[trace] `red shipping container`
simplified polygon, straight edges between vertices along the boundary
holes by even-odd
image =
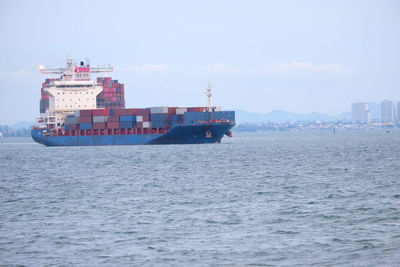
[[[126,116],[133,115],[131,113],[133,112],[129,109],[121,109],[120,111],[120,115],[122,116]]]
[[[106,123],[102,122],[96,122],[94,123],[93,124],[93,129],[105,129],[106,127]]]
[[[137,128],[143,128],[143,122],[137,122],[136,125]]]
[[[204,107],[190,107],[186,109],[188,110],[186,111],[191,112],[204,112],[206,108]]]
[[[174,114],[175,116],[176,112],[177,107],[168,107],[168,113],[170,114]]]
[[[84,117],[80,116],[80,123],[91,123],[92,121],[92,117]],[[82,111],[83,110],[79,111],[82,112]]]
[[[137,115],[137,109],[120,109],[120,115],[124,116],[131,115]]]
[[[120,107],[113,107],[114,111],[114,116],[118,117],[119,118],[121,110]]]
[[[148,116],[149,118],[150,114],[150,109],[137,109],[137,115],[142,116]]]
[[[80,116],[83,117],[91,117],[92,115],[92,110],[80,110]]]
[[[107,128],[112,129],[119,129],[120,127],[120,123],[118,122],[108,122],[107,124]]]
[[[109,114],[109,110],[107,109],[96,109],[98,110],[93,110],[93,116],[108,116]]]
[[[92,111],[93,116],[104,116],[104,109],[100,109],[98,110],[93,110],[93,113]]]
[[[120,119],[119,115],[114,115],[116,116],[111,116],[108,118],[108,122],[119,122],[120,120]]]

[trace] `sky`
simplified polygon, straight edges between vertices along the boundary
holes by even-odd
[[[47,76],[39,73],[38,65],[64,67],[68,55],[77,62],[89,57],[92,66],[110,64],[115,67],[112,77],[125,84],[125,98],[127,107],[174,106],[204,106],[207,102],[205,91],[209,80],[213,85],[214,104],[225,109],[239,109],[251,112],[265,113],[277,109],[298,113],[321,112],[332,115],[351,110],[351,102],[379,102],[385,99],[400,101],[400,1],[379,0],[373,1],[215,1],[34,1],[2,0],[0,7],[0,124],[12,124],[19,121],[33,121],[39,114],[40,85]]]

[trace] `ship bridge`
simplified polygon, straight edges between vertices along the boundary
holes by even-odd
[[[89,59],[86,59],[86,62],[82,61],[78,64],[74,63],[71,58],[67,58],[67,67],[60,67],[54,68],[50,67],[46,67],[42,65],[39,66],[39,69],[42,74],[60,74],[63,81],[86,81],[91,79],[90,74],[93,73],[107,73],[113,71],[113,66],[110,65],[106,66],[96,66],[94,67],[90,66],[90,62]]]
[[[49,67],[39,66],[40,72],[44,74],[61,75],[61,78],[53,81],[45,86],[44,90],[49,96],[49,106],[47,112],[43,114],[43,118],[41,120],[55,124],[55,128],[62,126],[67,115],[72,114],[77,110],[96,109],[96,98],[103,90],[103,86],[91,80],[90,73],[103,73],[112,72],[113,68],[111,65],[107,66],[103,66],[91,67],[88,58],[85,63],[82,61],[78,64],[74,63],[71,58],[67,58],[67,67],[59,67],[55,68]]]

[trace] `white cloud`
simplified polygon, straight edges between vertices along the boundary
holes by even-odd
[[[245,70],[245,69],[233,67],[228,66],[224,64],[218,64],[214,65],[207,66],[203,69],[207,72],[216,73],[225,73],[240,72],[244,72]]]
[[[174,67],[169,66],[165,64],[143,64],[145,65],[135,66],[134,66],[127,68],[128,71],[141,72],[163,72],[174,69]]]
[[[211,65],[204,68],[204,71],[212,73],[264,73],[268,72],[273,73],[287,73],[310,72],[337,73],[351,73],[355,71],[351,68],[346,67],[339,64],[331,64],[315,65],[310,62],[291,62],[289,63],[283,63],[267,65],[255,67],[241,68],[237,67],[233,67],[222,64]]]
[[[260,67],[259,69],[262,70],[281,72],[300,72],[298,71],[305,72],[324,72],[337,73],[341,72],[346,73],[353,72],[352,68],[345,67],[339,64],[334,64],[314,65],[313,63],[309,62],[289,62],[291,63],[286,63],[274,64]]]
[[[29,70],[23,70],[9,71],[5,71],[1,69],[0,70],[0,78],[18,78],[29,77],[33,75],[40,73],[38,71],[36,74],[36,72]]]

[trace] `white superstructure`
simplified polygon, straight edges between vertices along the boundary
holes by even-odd
[[[41,118],[38,119],[39,124],[43,124],[43,127],[54,128],[62,127],[64,124],[65,117],[72,114],[77,110],[96,109],[96,96],[103,91],[103,86],[91,80],[91,73],[103,73],[113,71],[113,67],[90,67],[90,65],[80,61],[80,65],[73,63],[72,59],[68,58],[67,61],[67,66],[64,68],[54,68],[39,66],[40,72],[44,74],[61,74],[60,80],[50,83],[45,89],[49,96],[49,107],[45,113],[41,113]]]
[[[49,87],[46,91],[50,95],[49,102],[49,110],[52,112],[67,112],[84,109],[96,109],[96,96],[103,90],[102,86],[96,84],[92,81],[55,81],[53,87]]]

